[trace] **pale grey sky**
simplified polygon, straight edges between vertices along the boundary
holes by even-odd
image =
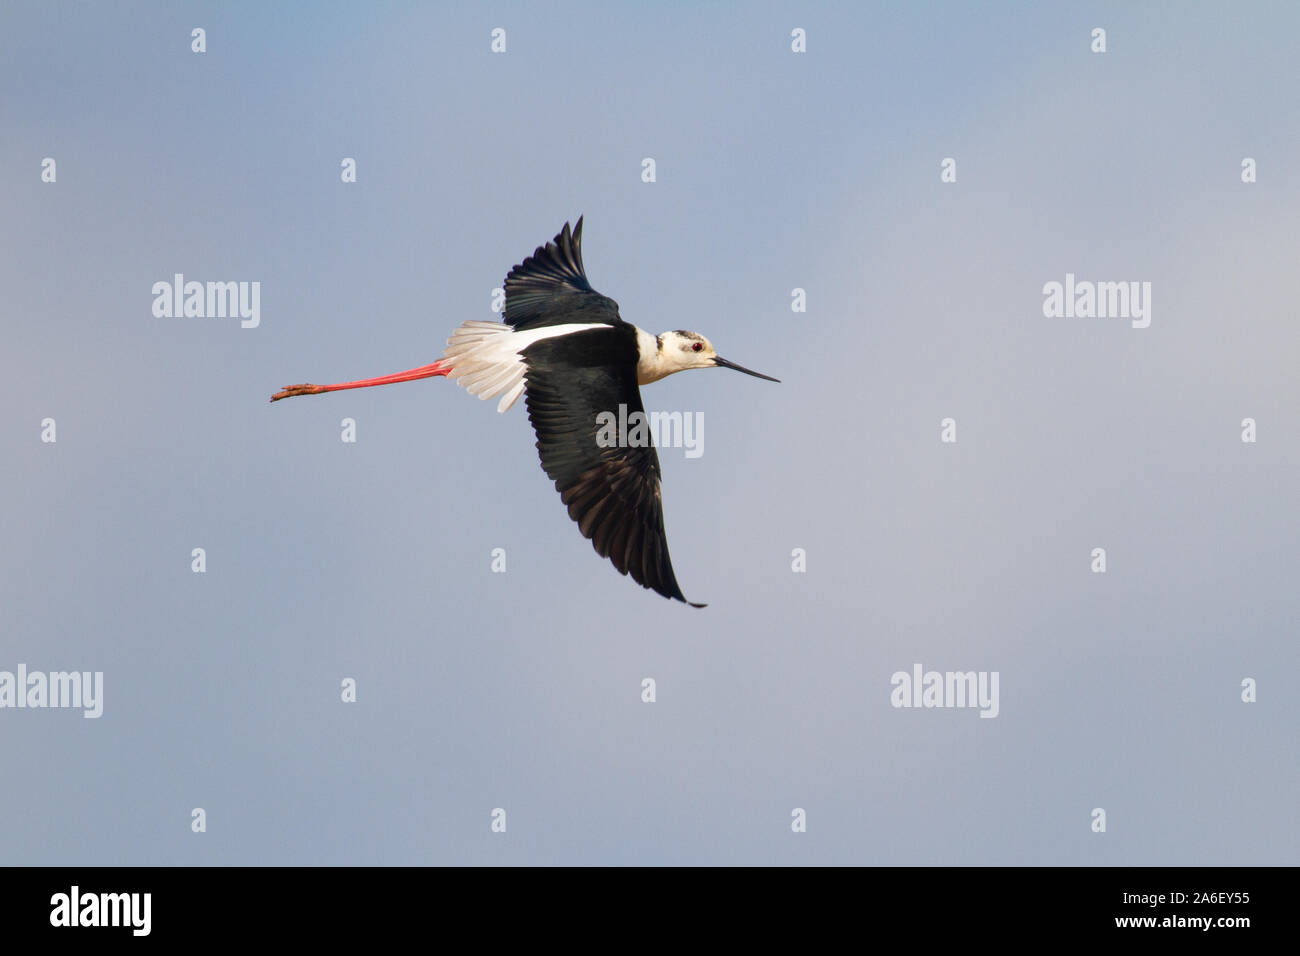
[[[1296,864],[1298,373],[1296,238],[1300,136],[1293,5],[1096,4],[1074,9],[958,4],[512,5],[10,4],[0,10],[0,321],[0,481],[0,669],[104,671],[104,714],[0,709],[2,864],[822,863],[859,864]],[[779,386],[725,371],[683,373],[646,389],[647,407],[704,413],[705,454],[663,451],[666,526],[679,581],[700,612],[643,591],[594,555],[540,469],[522,404],[503,417],[443,379],[267,404],[282,384],[373,376],[433,361],[460,321],[491,318],[491,293],[511,266],[581,213],[590,281],[647,330],[699,329],[730,359],[783,379]],[[890,675],[914,666],[1000,673],[1000,714],[890,707]],[[151,286],[178,271],[193,279],[261,282],[261,323],[153,317]],[[1152,321],[1044,318],[1042,286],[1066,276],[1152,283]],[[339,182],[341,158],[357,158],[358,183]],[[1258,183],[1240,182],[1242,157],[1257,159]],[[507,53],[488,51],[493,27],[507,29]],[[957,183],[938,181],[943,157],[957,159]],[[1107,573],[1089,572],[1092,548],[1107,549]],[[190,52],[191,28],[207,30],[207,53]],[[357,703],[340,702],[342,678],[357,679]],[[40,182],[42,158],[56,158],[57,183]],[[357,443],[340,442],[342,418],[357,420]],[[507,833],[489,831],[494,807],[508,811]],[[1242,679],[1258,680],[1258,702],[1240,701]],[[792,28],[807,30],[807,53],[791,53]],[[806,549],[807,573],[791,573],[791,549]],[[57,443],[40,442],[42,419],[57,420]],[[207,811],[207,833],[190,832],[193,807]],[[938,440],[946,417],[957,420],[957,444]],[[790,832],[794,807],[807,810],[807,833]],[[189,570],[194,547],[207,549],[206,573]],[[807,313],[790,311],[793,288],[807,290]],[[1240,441],[1244,417],[1257,420],[1258,442]],[[1090,831],[1094,807],[1107,810],[1107,833]],[[1099,25],[1109,52],[1088,51]]]

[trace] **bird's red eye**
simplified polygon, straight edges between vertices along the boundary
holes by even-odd
[[[695,352],[698,352],[702,350],[702,343],[698,342],[694,342],[691,349]]]

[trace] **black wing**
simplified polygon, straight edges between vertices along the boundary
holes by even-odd
[[[523,353],[526,364],[526,408],[535,431],[542,466],[555,485],[581,533],[592,541],[596,552],[610,560],[618,571],[664,596],[687,603],[674,575],[665,536],[661,496],[661,470],[656,450],[650,442],[641,447],[602,447],[598,441],[597,414],[610,411],[617,421],[620,403],[626,407],[625,415],[644,411],[637,384],[635,334],[627,327],[567,334],[530,345]]]
[[[572,322],[597,322],[613,325],[621,324],[617,302],[594,291],[585,274],[581,253],[582,217],[571,234],[568,222],[555,238],[511,270],[504,283],[505,296],[504,321],[518,330],[522,330]]]

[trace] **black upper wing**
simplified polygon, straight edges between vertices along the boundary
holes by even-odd
[[[504,321],[519,330],[572,322],[597,322],[614,325],[621,323],[617,302],[594,291],[585,274],[581,252],[582,217],[571,234],[568,222],[554,240],[537,248],[533,254],[511,270],[504,283],[505,296]]]
[[[602,557],[607,557],[622,574],[666,597],[688,603],[675,578],[666,541],[662,511],[660,463],[654,445],[602,447],[598,440],[597,414],[609,411],[617,421],[622,403],[625,417],[644,410],[637,385],[635,334],[628,326],[567,334],[533,344],[523,352],[526,364],[526,407],[535,432],[542,467],[553,480],[572,519]]]

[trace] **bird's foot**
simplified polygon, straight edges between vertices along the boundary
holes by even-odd
[[[317,394],[326,391],[325,387],[311,384],[300,384],[287,387],[272,396],[270,400],[272,402],[289,397],[301,395]]]

